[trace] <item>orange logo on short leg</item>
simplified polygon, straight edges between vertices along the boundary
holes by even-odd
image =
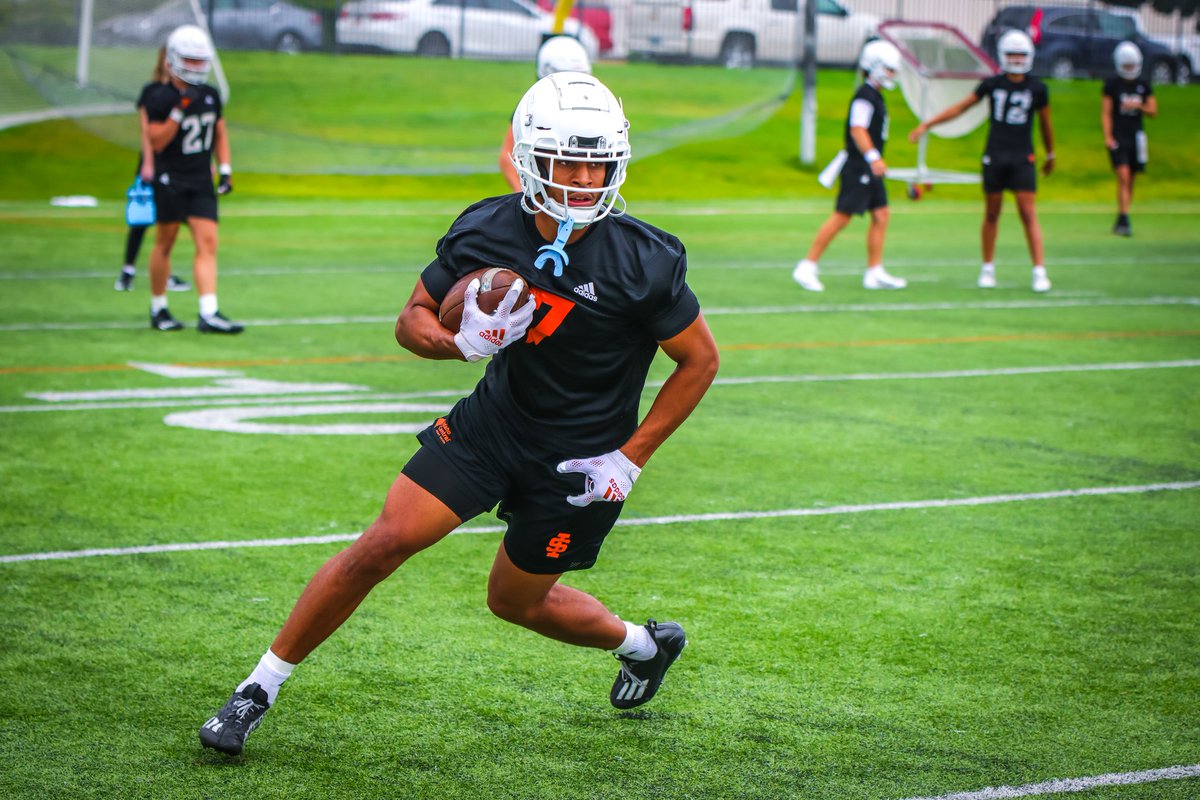
[[[548,558],[559,558],[560,554],[564,552],[568,549],[570,542],[570,534],[566,532],[560,532],[549,540],[546,550],[546,554]]]
[[[434,427],[435,433],[443,445],[451,441],[451,429],[446,419],[442,417],[436,420]]]

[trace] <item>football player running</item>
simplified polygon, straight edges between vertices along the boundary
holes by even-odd
[[[867,268],[862,280],[865,289],[904,289],[907,284],[905,280],[887,273],[882,264],[885,233],[890,217],[885,183],[886,165],[883,154],[888,134],[888,114],[882,91],[894,89],[896,76],[901,64],[901,54],[893,43],[877,40],[864,45],[859,65],[865,79],[853,97],[845,127],[843,152],[837,157],[845,159],[840,174],[840,186],[834,212],[819,229],[807,255],[793,270],[793,278],[803,289],[819,292],[825,290],[818,274],[818,259],[840,231],[846,227],[854,216],[870,211],[871,219],[867,234]]]
[[[1118,44],[1114,51],[1114,65],[1118,74],[1103,84],[1101,123],[1104,139],[1117,180],[1117,196],[1118,214],[1112,233],[1123,236],[1132,236],[1132,231],[1129,216],[1136,175],[1145,171],[1148,155],[1148,145],[1142,116],[1155,116],[1159,108],[1150,81],[1142,77],[1143,56],[1139,47],[1133,42],[1126,41]]]
[[[686,279],[686,253],[678,238],[626,215],[620,192],[630,155],[627,121],[618,99],[588,73],[560,72],[539,80],[523,97],[513,117],[514,157],[523,192],[483,200],[466,209],[443,236],[397,320],[395,335],[400,345],[425,359],[491,360],[474,391],[416,437],[421,445],[393,483],[378,519],[352,545],[328,561],[309,582],[277,637],[225,706],[199,729],[202,745],[230,754],[241,754],[247,734],[259,724],[292,669],[342,624],[372,590],[410,557],[438,542],[464,522],[495,507],[507,528],[488,577],[487,605],[499,618],[567,644],[613,651],[620,664],[609,702],[624,710],[651,700],[687,641],[678,622],[625,623],[590,594],[558,583],[565,571],[590,569],[649,458],[692,412],[716,376],[718,350]],[[514,307],[523,281],[516,281],[493,314],[482,312],[476,301],[478,280],[467,288],[460,331],[452,334],[437,319],[441,301],[459,278],[485,265],[511,268],[533,289],[528,303]],[[675,365],[644,418],[638,422],[638,406],[650,363],[660,348]]]
[[[909,134],[910,141],[916,142],[932,127],[955,118],[985,98],[990,101],[989,131],[982,163],[982,180],[985,197],[985,213],[982,228],[982,265],[977,283],[980,288],[994,288],[996,284],[994,257],[1004,190],[1013,191],[1033,265],[1031,286],[1034,292],[1049,292],[1051,285],[1044,264],[1042,233],[1036,212],[1036,158],[1032,137],[1034,114],[1039,118],[1041,136],[1045,151],[1042,172],[1048,177],[1054,169],[1055,159],[1048,90],[1041,80],[1028,74],[1033,65],[1034,47],[1031,38],[1022,31],[1011,30],[1001,36],[996,46],[1003,73],[981,81],[972,94],[921,124]]]
[[[148,137],[154,153],[154,196],[157,212],[156,240],[150,259],[151,299],[150,326],[159,331],[179,331],[183,326],[168,310],[167,295],[171,253],[182,222],[188,225],[195,245],[193,273],[199,304],[198,330],[203,333],[240,334],[244,327],[220,314],[217,299],[218,196],[232,192],[231,150],[219,92],[206,83],[214,53],[207,34],[196,25],[184,25],[172,32],[167,41],[168,82],[148,86],[140,101],[148,119]],[[214,155],[218,164],[219,182],[214,192],[212,166]]]

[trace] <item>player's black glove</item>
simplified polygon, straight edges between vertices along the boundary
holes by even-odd
[[[199,102],[200,98],[200,92],[197,87],[189,85],[182,90],[180,99],[177,104],[177,108],[185,112],[193,105]]]
[[[217,195],[226,195],[232,192],[233,188],[230,174],[221,174],[219,178],[217,189]]]

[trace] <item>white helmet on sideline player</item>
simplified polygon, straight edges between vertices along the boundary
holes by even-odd
[[[1034,45],[1032,39],[1025,32],[1017,30],[1009,30],[1000,37],[997,44],[997,51],[1001,68],[1005,73],[1020,74],[1028,73],[1032,67],[1034,59]]]
[[[537,55],[537,75],[540,79],[557,72],[571,71],[590,74],[592,70],[590,60],[585,48],[576,38],[566,35],[558,35],[546,40],[541,46]]]
[[[517,106],[512,123],[514,145],[512,157],[519,175],[523,194],[522,205],[528,213],[544,212],[559,222],[572,221],[577,229],[591,224],[614,212],[614,205],[619,201],[621,206],[615,213],[624,213],[624,201],[619,194],[631,153],[628,137],[629,126],[618,98],[594,76],[578,72],[558,72],[541,79],[528,90]],[[605,163],[606,170],[603,186],[592,188],[570,186],[556,181],[553,171],[555,161]],[[588,193],[596,199],[588,206],[565,206],[552,196],[551,189],[577,194]]]
[[[205,82],[209,73],[213,56],[213,49],[208,36],[201,28],[195,25],[183,25],[174,30],[167,39],[166,47],[167,51],[166,56],[171,73],[188,84],[199,85]],[[184,61],[204,62],[202,68],[188,67]]]
[[[1134,80],[1141,74],[1143,63],[1143,56],[1139,47],[1131,41],[1123,41],[1117,45],[1114,51],[1114,65],[1119,75],[1126,80]]]
[[[885,89],[889,90],[895,88],[895,76],[900,71],[902,57],[898,48],[892,43],[882,40],[873,40],[864,46],[860,57],[859,66],[867,75],[868,79]]]

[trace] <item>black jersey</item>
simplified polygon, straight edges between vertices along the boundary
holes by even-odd
[[[1128,80],[1118,77],[1107,79],[1103,86],[1102,94],[1112,99],[1112,125],[1113,137],[1120,143],[1132,146],[1138,132],[1143,130],[1143,114],[1140,108],[1133,108],[1123,111],[1121,107],[1124,101],[1139,98],[1144,102],[1154,94],[1150,83],[1142,79]]]
[[[196,96],[188,104],[176,135],[161,151],[156,153],[155,163],[156,179],[160,181],[163,174],[168,174],[170,182],[185,183],[212,182],[211,164],[216,124],[222,115],[222,103],[217,89],[205,84],[190,89]],[[179,105],[183,93],[170,82],[146,84],[137,104],[145,108],[149,122],[161,122],[167,119],[173,108]]]
[[[862,169],[866,167],[865,156],[859,150],[851,135],[852,122],[860,122],[855,113],[855,104],[861,101],[870,105],[871,113],[866,125],[874,148],[883,154],[888,134],[888,118],[886,104],[880,91],[869,83],[864,82],[857,90],[851,102],[850,110],[844,128],[844,148],[847,154],[847,165]]]
[[[486,403],[539,439],[562,442],[564,450],[606,452],[625,442],[636,427],[641,394],[658,342],[679,334],[699,316],[699,302],[686,282],[686,255],[682,243],[673,236],[631,217],[607,217],[591,225],[583,238],[565,248],[570,261],[559,278],[549,265],[540,270],[532,266],[540,247],[548,243],[538,233],[532,217],[521,209],[519,195],[512,194],[480,201],[464,211],[437,245],[437,256],[421,275],[424,288],[439,303],[458,278],[484,266],[501,266],[519,273],[530,285],[539,305],[525,338],[494,355],[468,402]]]
[[[986,97],[990,103],[989,128],[985,154],[996,160],[1024,160],[1034,153],[1032,134],[1034,114],[1049,104],[1047,86],[1038,78],[1027,75],[1019,82],[1014,81],[1006,74],[1000,74],[981,81],[975,90],[975,95],[981,99]]]

